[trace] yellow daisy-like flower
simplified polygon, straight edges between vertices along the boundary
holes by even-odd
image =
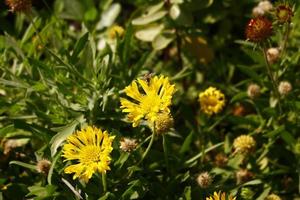
[[[109,38],[111,39],[115,39],[117,36],[117,34],[120,38],[121,37],[124,35],[125,31],[126,30],[122,29],[124,28],[118,25],[113,25],[113,26],[109,28],[108,33]]]
[[[281,200],[281,199],[278,195],[274,194],[272,194],[268,195],[265,199],[266,200]]]
[[[253,137],[251,136],[245,135],[241,135],[234,140],[233,145],[235,152],[239,153],[246,154],[254,150],[256,143]]]
[[[113,149],[112,146],[112,142],[115,136],[110,136],[106,131],[102,132],[102,130],[95,127],[88,126],[87,128],[77,131],[73,134],[67,138],[67,143],[63,147],[63,152],[62,156],[66,159],[63,161],[75,160],[79,163],[68,166],[64,169],[65,173],[69,174],[74,173],[73,179],[79,178],[87,182],[91,178],[93,174],[97,172],[102,173],[106,173],[106,171],[110,169],[109,165],[111,160],[110,154]]]
[[[218,193],[216,192],[214,192],[213,196],[207,197],[206,196],[206,200],[236,200],[236,197],[232,197],[230,194],[226,199],[226,193],[224,192],[219,191]]]
[[[209,88],[199,94],[199,98],[201,109],[203,112],[209,115],[215,114],[220,112],[223,108],[225,105],[225,98],[224,94],[220,91],[213,87],[209,87]]]
[[[154,123],[157,119],[161,113],[170,113],[169,107],[171,103],[172,96],[175,91],[175,85],[171,85],[168,78],[163,76],[157,77],[159,76],[153,76],[149,81],[140,79],[132,82],[132,84],[126,87],[125,90],[126,95],[131,98],[131,100],[123,98],[121,98],[121,108],[124,112],[128,113],[127,118],[133,123],[133,127],[137,127],[142,120],[146,120],[152,123]]]

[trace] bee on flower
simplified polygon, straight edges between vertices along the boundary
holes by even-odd
[[[135,80],[128,86],[124,90],[128,98],[121,98],[121,108],[123,112],[128,113],[127,117],[134,127],[138,126],[142,121],[147,121],[149,126],[152,127],[156,122],[155,128],[160,129],[164,131],[170,127],[168,126],[173,124],[173,119],[170,113],[170,109],[172,97],[175,91],[175,85],[171,84],[168,78],[163,76],[154,76],[147,80],[139,79]]]

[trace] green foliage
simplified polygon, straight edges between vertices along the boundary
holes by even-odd
[[[2,7],[0,13],[0,199],[88,199],[93,200],[124,199],[204,199],[220,189],[241,199],[251,198],[263,200],[272,192],[284,199],[300,199],[300,159],[299,155],[300,105],[299,73],[300,53],[300,2],[292,1],[294,16],[291,24],[277,24],[273,11],[267,15],[274,21],[272,37],[263,44],[269,47],[281,47],[280,58],[269,66],[275,78],[276,84],[271,81],[266,66],[261,44],[254,44],[244,39],[244,29],[258,1],[169,0],[130,0],[126,1],[100,0],[64,0],[46,1],[34,1],[31,13],[10,13],[7,7]],[[144,154],[151,139],[151,130],[144,124],[133,128],[120,108],[120,98],[125,96],[124,88],[138,78],[144,78],[152,74],[167,76],[176,86],[176,92],[172,100],[171,112],[174,118],[174,128],[163,135],[156,135],[147,155]],[[96,126],[116,136],[113,146],[111,169],[102,180],[101,174],[94,174],[87,184],[63,172],[68,163],[61,159],[62,146],[68,136],[86,125]],[[225,94],[226,105],[222,112],[211,116],[205,115],[200,108],[198,95],[210,86],[216,87]],[[234,139],[242,134],[251,135],[256,141],[255,150],[248,155],[238,155],[232,146]],[[208,188],[199,187],[196,176],[207,170],[214,180]],[[119,147],[123,137],[136,139],[138,145],[134,151],[125,152]],[[291,83],[292,89],[286,95],[278,94],[278,83],[285,80]],[[260,96],[252,99],[246,89],[253,83],[260,85]],[[37,162],[42,159],[52,162],[46,174],[37,171]],[[113,30],[114,25],[120,25],[124,30],[124,34]],[[239,172],[246,169],[249,173],[240,177]],[[281,3],[277,1],[273,6]]]

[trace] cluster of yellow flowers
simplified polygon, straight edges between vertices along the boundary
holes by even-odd
[[[146,122],[153,131],[153,133],[165,133],[172,127],[174,121],[170,111],[172,97],[175,91],[175,85],[170,83],[169,78],[162,76],[155,76],[148,79],[138,79],[134,81],[128,86],[124,90],[128,98],[121,98],[121,108],[123,112],[127,113],[127,118],[134,128],[142,122]],[[109,165],[111,160],[110,154],[113,150],[112,143],[115,136],[110,136],[107,131],[103,131],[95,127],[89,126],[76,132],[67,138],[67,140],[63,147],[62,154],[64,161],[76,161],[77,163],[67,166],[64,171],[68,174],[73,174],[74,179],[79,178],[87,183],[94,173],[105,173],[110,169]],[[202,112],[210,116],[218,113],[225,107],[225,95],[214,87],[210,87],[199,94],[199,100]],[[236,139],[233,145],[236,150],[242,153],[249,152],[254,147],[255,142],[252,137],[244,135]],[[208,200],[225,200],[226,194],[221,192],[217,193],[215,192],[213,196],[205,198]],[[122,149],[130,152],[124,142],[129,142],[129,138],[121,144]],[[136,146],[135,140],[130,143],[133,150]],[[228,196],[229,200],[235,200],[235,197]]]

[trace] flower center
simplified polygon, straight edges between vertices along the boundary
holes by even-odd
[[[141,107],[147,114],[153,112],[159,112],[161,101],[160,97],[157,94],[153,93],[154,94],[145,95],[142,100],[140,104]]]
[[[99,147],[95,146],[86,146],[83,148],[82,149],[80,153],[80,161],[81,163],[85,163],[87,164],[95,162],[99,162],[101,157],[101,149]]]
[[[218,103],[218,99],[217,98],[213,96],[210,96],[205,99],[205,104],[208,106],[215,107]]]

